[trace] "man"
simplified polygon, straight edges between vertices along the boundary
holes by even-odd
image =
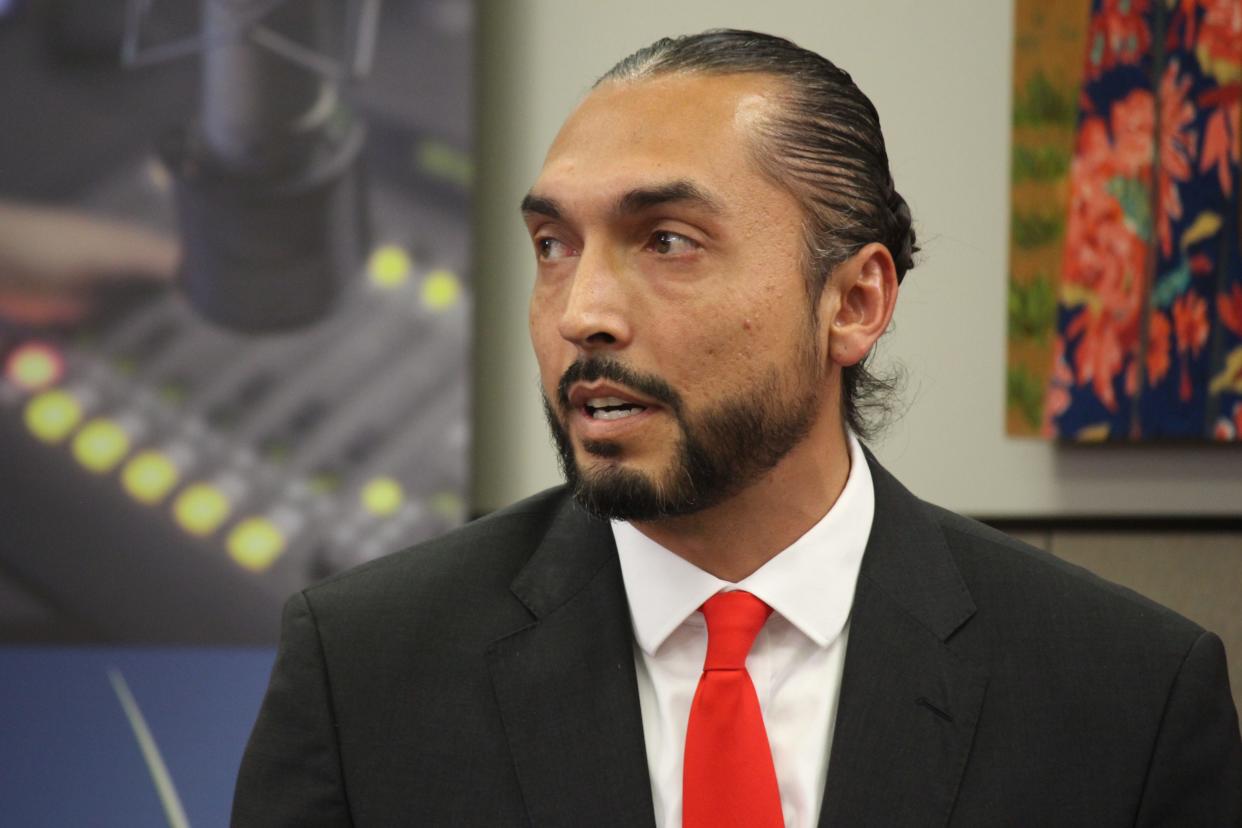
[[[522,208],[539,262],[529,318],[548,414],[570,482],[441,538],[317,585],[290,600],[273,680],[241,768],[234,813],[236,825],[973,825],[1235,825],[1242,816],[1242,749],[1219,639],[1165,609],[910,495],[858,443],[879,382],[861,366],[891,318],[899,284],[916,252],[909,211],[893,186],[875,109],[846,75],[822,58],[772,36],[728,30],[659,42],[621,62],[598,83],[561,129]]]

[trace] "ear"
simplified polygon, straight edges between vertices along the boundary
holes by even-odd
[[[888,249],[880,243],[870,243],[837,267],[830,276],[820,301],[821,322],[829,322],[820,328],[827,331],[827,352],[830,361],[842,367],[856,364],[865,357],[873,345],[888,328],[894,309],[898,291],[898,283],[894,261]]]

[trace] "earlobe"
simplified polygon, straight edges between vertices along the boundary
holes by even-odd
[[[862,360],[887,329],[894,309],[898,288],[895,265],[888,249],[880,243],[870,243],[835,269],[829,281],[829,289],[836,300],[832,315],[829,352],[832,361],[842,366],[852,365]]]

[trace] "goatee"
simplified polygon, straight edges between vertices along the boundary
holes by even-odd
[[[679,394],[660,377],[635,372],[610,355],[593,355],[570,365],[558,384],[556,408],[544,395],[544,409],[559,455],[561,468],[577,502],[600,518],[643,522],[691,514],[715,506],[753,483],[803,440],[816,419],[821,389],[817,354],[803,354],[792,395],[775,368],[742,394],[700,413],[688,413]],[[565,422],[574,412],[567,395],[574,382],[602,380],[614,382],[659,403],[677,422],[679,435],[667,468],[657,476],[624,467],[621,463],[602,462],[584,470],[579,464]],[[622,446],[609,441],[585,441],[582,450],[602,460],[621,456]]]

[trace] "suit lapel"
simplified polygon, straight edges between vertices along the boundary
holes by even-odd
[[[974,605],[952,559],[940,528],[920,503],[869,456],[876,497],[875,519],[860,573],[851,617],[845,665],[820,822],[820,826],[866,824],[893,826],[945,824],[950,816],[970,748],[987,681],[986,671],[954,653],[947,641],[974,614]]]
[[[590,518],[567,500],[553,521],[543,541],[511,587],[535,618],[534,622],[493,643],[486,655],[523,798],[533,826],[632,826],[655,825],[634,666],[631,623],[612,535],[607,523]]]

